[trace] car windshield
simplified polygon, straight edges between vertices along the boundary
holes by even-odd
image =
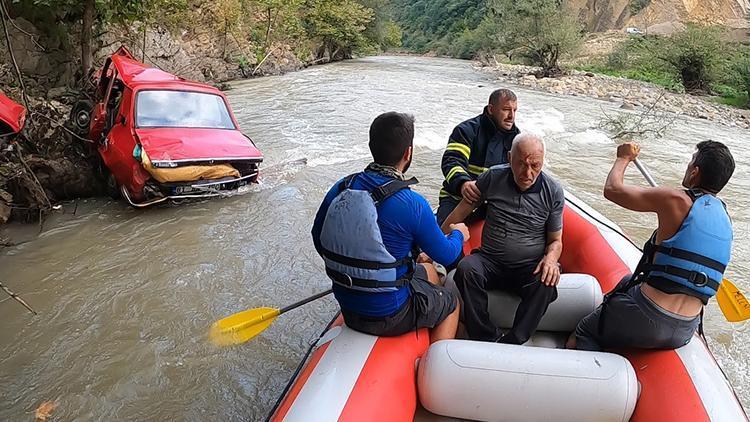
[[[217,95],[197,92],[146,90],[138,93],[136,108],[136,127],[183,127],[229,129],[236,129],[223,98]]]

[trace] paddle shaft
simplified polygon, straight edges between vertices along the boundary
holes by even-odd
[[[649,172],[646,168],[640,161],[637,157],[634,161],[635,165],[642,174],[651,187],[657,187],[657,184]]]
[[[288,311],[299,307],[332,293],[332,289],[319,293],[307,298],[292,304],[283,308],[279,310],[279,315],[284,313]]]

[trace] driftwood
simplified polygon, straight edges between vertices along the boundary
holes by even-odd
[[[38,315],[38,313],[32,308],[21,298],[19,296],[8,289],[0,282],[0,289],[1,289],[6,292],[9,296],[18,302],[22,305],[34,315]]]

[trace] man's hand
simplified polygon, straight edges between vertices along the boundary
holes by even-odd
[[[556,286],[559,284],[560,276],[560,268],[557,261],[546,254],[539,263],[536,268],[533,274],[537,274],[541,273],[540,281],[547,286]]]
[[[470,238],[470,234],[467,226],[463,223],[458,223],[454,224],[450,224],[450,230],[457,230],[461,232],[462,233],[464,242],[468,241]]]
[[[467,181],[462,184],[461,189],[461,193],[462,197],[472,204],[478,202],[481,196],[481,192],[476,185],[476,181]]]
[[[637,143],[631,142],[626,142],[626,143],[619,145],[617,149],[617,158],[621,158],[626,159],[629,161],[634,161],[638,156],[640,152],[640,147]]]
[[[417,263],[424,263],[429,264],[433,262],[433,261],[425,252],[421,252],[418,256],[416,260]]]

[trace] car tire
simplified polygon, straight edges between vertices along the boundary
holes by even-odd
[[[107,169],[105,169],[105,189],[106,193],[111,199],[115,200],[119,200],[121,196],[120,187],[115,178],[113,174]]]
[[[87,137],[89,133],[89,129],[91,121],[91,117],[93,109],[93,103],[89,100],[81,100],[76,102],[71,111],[69,121],[70,119],[70,125],[76,134],[82,137]]]

